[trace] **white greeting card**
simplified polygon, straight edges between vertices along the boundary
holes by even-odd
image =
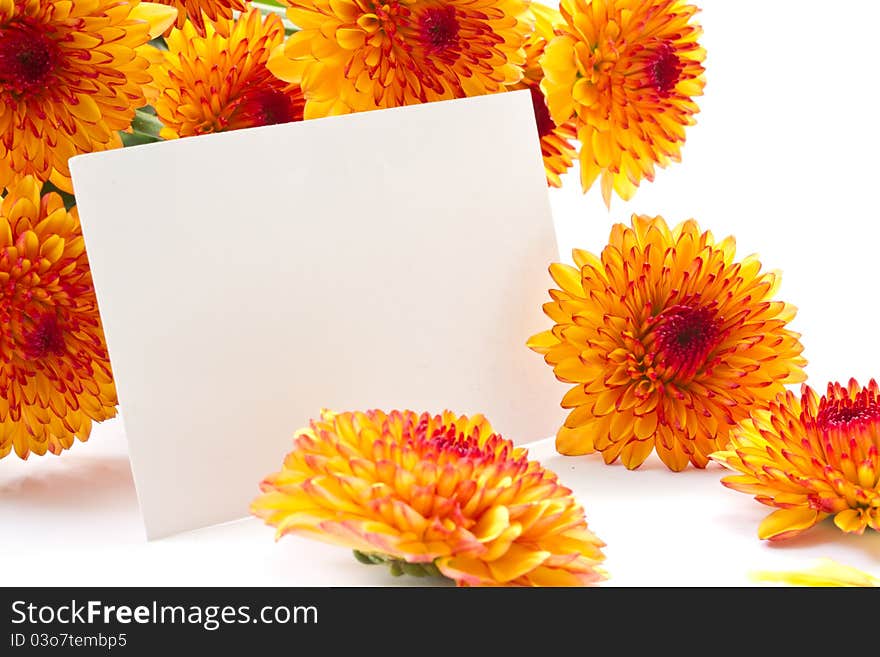
[[[565,387],[553,381],[541,359],[524,346],[528,336],[547,327],[541,309],[550,282],[546,272],[557,251],[529,92],[517,92],[198,137],[76,157],[70,165],[129,444],[133,471],[148,537],[152,538],[245,516],[263,476],[278,469],[296,431],[324,407],[340,410],[404,408],[486,414],[501,433],[520,443],[554,434],[563,416],[558,404]]]

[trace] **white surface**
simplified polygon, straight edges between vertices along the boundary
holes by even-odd
[[[880,6],[867,0],[850,3],[845,11],[828,11],[828,3],[703,0],[700,17],[706,32],[708,83],[697,125],[690,129],[683,162],[659,173],[656,184],[644,183],[632,204],[615,200],[609,215],[595,190],[583,199],[574,175],[550,195],[564,253],[574,245],[597,250],[605,243],[612,220],[625,220],[632,211],[666,215],[671,220],[694,216],[720,236],[732,232],[739,238],[740,254],[758,251],[767,266],[785,271],[780,296],[801,307],[794,325],[803,332],[811,384],[822,386],[829,378],[880,375],[880,351],[875,346],[880,309],[875,298],[880,217],[876,199],[879,134],[874,128],[877,103],[875,27],[880,21]],[[4,459],[0,470],[0,583],[32,586],[48,584],[254,584],[395,584],[422,580],[396,579],[355,562],[347,551],[291,537],[274,544],[272,530],[254,519],[144,543],[119,422],[96,427],[92,441],[77,445],[61,458]],[[757,523],[772,509],[719,485],[720,468],[671,474],[657,467],[653,456],[639,472],[602,464],[601,457],[556,458],[548,442],[531,452],[556,469],[564,482],[577,489],[592,528],[607,542],[609,585],[710,585],[747,584],[750,569],[799,569],[824,556],[880,574],[880,534],[844,535],[826,522],[794,540],[772,546],[756,538]]]
[[[253,518],[148,542],[144,540],[120,422],[113,420],[98,427],[88,444],[77,444],[62,458],[6,461],[0,471],[0,527],[4,527],[0,549],[0,585],[214,586],[275,585],[355,586],[422,585],[426,580],[405,577],[394,578],[383,568],[358,564],[348,550],[292,536],[274,542],[274,529]],[[828,521],[782,546],[759,541],[754,533],[762,517],[771,509],[717,484],[724,471],[719,467],[671,475],[653,455],[640,471],[630,472],[619,466],[605,466],[600,459],[557,456],[550,441],[542,441],[531,448],[530,454],[555,470],[584,505],[590,527],[606,542],[608,586],[682,585],[703,586],[751,585],[747,574],[754,569],[785,569],[810,566],[816,557],[825,556],[877,573],[880,556],[880,534],[844,535]]]
[[[325,409],[407,408],[487,414],[500,431],[522,443],[550,434],[564,417],[557,403],[565,389],[524,346],[529,336],[543,328],[544,271],[557,250],[529,93],[525,91],[206,136],[77,157],[71,163],[79,209],[127,433],[135,478],[148,534],[155,537],[246,516],[255,482],[278,467],[293,432]]]

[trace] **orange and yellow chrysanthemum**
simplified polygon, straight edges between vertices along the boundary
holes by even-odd
[[[221,22],[221,29],[224,22],[233,18],[233,11],[244,12],[248,6],[248,0],[155,0],[161,3],[176,8],[178,12],[176,24],[177,28],[181,28],[188,23],[192,25],[196,33],[204,36],[210,22]]]
[[[829,384],[824,397],[804,384],[800,398],[789,390],[781,395],[764,410],[756,411],[733,432],[730,448],[713,455],[714,459],[738,473],[723,479],[722,483],[730,488],[753,495],[757,501],[778,508],[761,523],[758,532],[760,539],[780,540],[797,535],[830,516],[842,531],[861,534],[868,527],[880,531],[880,391],[874,379],[864,388],[851,378],[848,385]]]
[[[716,244],[710,232],[702,232],[692,219],[670,229],[661,217],[632,216],[632,227],[616,224],[600,257],[579,249],[572,252],[576,267],[553,263],[549,272],[561,289],[550,290],[552,301],[543,306],[555,327],[532,337],[527,345],[543,355],[559,380],[574,384],[561,403],[571,411],[557,435],[557,448],[562,454],[575,455],[600,451],[607,464],[620,458],[628,469],[638,467],[654,449],[670,470],[683,470],[688,463],[705,468],[710,454],[727,446],[731,429],[754,409],[764,408],[787,384],[805,380],[799,335],[785,327],[797,310],[773,297],[781,281],[778,272],[760,273],[761,264],[754,255],[735,262],[735,241],[731,236]]]
[[[287,17],[302,30],[290,36],[269,62],[270,69],[282,79],[302,86],[306,98],[305,117],[311,118],[499,92],[521,79],[524,60],[523,44],[532,26],[526,0],[393,0],[381,5],[365,0],[341,0],[330,2],[315,0],[283,0],[290,7]]]
[[[148,83],[147,61],[140,53],[149,40],[172,24],[176,10],[153,3],[110,0],[72,0],[61,2],[46,0],[0,0],[0,190],[13,187],[25,176],[32,175],[42,181],[49,180],[62,190],[72,191],[68,163],[72,155],[122,146],[117,131],[129,128],[136,109],[145,103],[141,85]]]
[[[368,561],[434,569],[461,585],[586,585],[604,577],[597,566],[603,559],[602,544],[587,528],[582,509],[553,473],[527,458],[527,451],[498,436],[482,416],[459,417],[449,412],[434,416],[410,411],[339,413],[326,412],[308,428],[300,431],[281,471],[269,476],[262,484],[263,493],[252,505],[252,512],[277,528],[277,535],[296,533],[354,549]]]
[[[83,441],[88,439],[92,421],[100,421],[114,416],[117,401],[105,342],[76,209],[66,211],[59,194],[40,195],[40,183],[32,178],[24,178],[11,188],[0,206],[0,319],[4,329],[0,335],[0,459],[13,451],[23,459],[30,454],[58,453],[71,446],[75,437]]]
[[[279,80],[265,67],[271,51],[283,42],[285,34],[281,19],[272,13],[263,18],[257,10],[253,9],[234,20],[226,21],[218,33],[219,24],[207,24],[205,36],[199,36],[194,25],[188,22],[180,29],[174,29],[166,38],[168,48],[149,69],[155,81],[151,86],[155,94],[154,106],[164,127],[159,136],[169,139],[243,128],[302,120],[304,100],[299,87]]]
[[[693,116],[699,111],[693,98],[702,94],[705,50],[696,42],[702,30],[691,20],[698,9],[682,0],[561,0],[561,11],[566,23],[547,47],[541,61],[545,76],[541,86],[547,96],[550,113],[557,125],[574,119],[581,148],[579,159],[582,186],[585,192],[599,179],[604,200],[609,206],[612,190],[625,200],[632,197],[642,179],[653,180],[656,165],[664,167],[671,161],[679,161],[686,127],[695,123]]]
[[[561,187],[560,177],[571,167],[577,152],[575,147],[570,141],[577,136],[573,120],[557,126],[551,117],[540,85],[544,74],[538,62],[549,40],[553,40],[555,27],[564,23],[558,11],[545,6],[534,3],[530,7],[535,20],[535,29],[525,43],[526,62],[522,81],[511,87],[512,90],[528,89],[531,94],[548,184],[554,187]]]

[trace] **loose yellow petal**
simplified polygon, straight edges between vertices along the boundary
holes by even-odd
[[[779,582],[797,586],[824,587],[880,587],[880,579],[869,574],[852,567],[840,564],[828,559],[821,559],[814,568],[804,571],[793,571],[781,572],[761,571],[752,574],[753,579],[760,582]]]

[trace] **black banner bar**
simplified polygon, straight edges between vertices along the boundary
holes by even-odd
[[[603,637],[613,636],[629,645],[653,636],[667,645],[670,638],[684,634],[691,640],[705,631],[707,638],[748,630],[748,617],[773,643],[772,625],[779,628],[790,650],[798,640],[791,628],[806,628],[819,615],[824,626],[838,622],[847,627],[857,624],[861,609],[867,631],[877,592],[780,588],[734,589],[617,589],[610,587],[587,589],[464,589],[423,587],[381,588],[22,588],[0,589],[0,655],[13,657],[39,650],[41,654],[141,654],[146,650],[166,650],[173,654],[195,644],[202,650],[254,650],[255,646],[285,647],[320,644],[361,645],[365,655],[386,654],[390,645],[411,647],[407,654],[416,654],[433,641],[459,641],[468,636],[497,650],[503,645],[522,648],[523,640],[557,642],[563,636],[586,647]]]

